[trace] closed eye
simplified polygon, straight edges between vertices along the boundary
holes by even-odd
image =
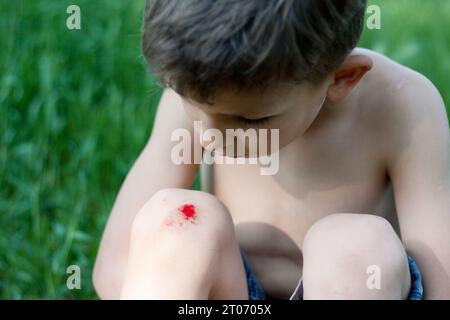
[[[241,117],[239,118],[242,123],[243,123],[248,127],[257,126],[261,126],[266,124],[274,117],[270,116],[267,116],[269,117],[265,117],[257,119],[248,119],[244,117]]]

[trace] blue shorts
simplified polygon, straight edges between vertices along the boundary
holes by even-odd
[[[247,258],[241,249],[241,254],[243,261],[245,269],[247,281],[248,290],[249,294],[249,300],[264,300],[267,298],[265,293],[259,282],[256,277],[249,263]],[[408,300],[423,300],[423,288],[422,284],[421,273],[416,262],[408,255],[408,262],[411,279],[411,287],[409,295]],[[299,298],[302,299],[302,293],[300,293]]]

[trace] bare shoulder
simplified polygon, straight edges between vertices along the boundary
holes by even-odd
[[[409,132],[420,123],[426,122],[433,123],[435,127],[448,131],[448,120],[444,103],[439,92],[430,80],[421,74],[378,53],[365,49],[358,49],[354,52],[365,54],[371,57],[373,61],[373,68],[363,80],[359,88],[358,101],[366,120],[371,123],[371,127],[384,134],[391,139],[405,131]]]

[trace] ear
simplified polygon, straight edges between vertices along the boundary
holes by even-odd
[[[372,60],[370,57],[363,55],[349,55],[346,59],[340,66],[333,74],[334,82],[330,86],[327,93],[327,97],[330,101],[334,102],[338,102],[342,100],[347,97],[352,90],[359,82],[366,73],[372,68],[373,64]]]

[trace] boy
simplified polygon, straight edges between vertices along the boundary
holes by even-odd
[[[146,8],[143,38],[143,52],[153,71],[168,88],[162,96],[152,135],[123,184],[107,225],[99,251],[93,277],[100,298],[177,299],[261,299],[265,298],[330,299],[450,299],[450,150],[448,122],[443,102],[434,86],[421,75],[371,51],[355,48],[361,34],[366,2],[362,0],[333,1],[329,0],[153,0]],[[255,128],[280,129],[279,150],[269,150],[279,158],[279,171],[273,175],[261,175],[257,165],[214,164],[212,176],[213,194],[189,190],[200,166],[193,164],[175,165],[170,156],[175,143],[170,138],[175,129],[184,128],[198,138],[192,121],[201,121],[204,128],[218,129]]]

